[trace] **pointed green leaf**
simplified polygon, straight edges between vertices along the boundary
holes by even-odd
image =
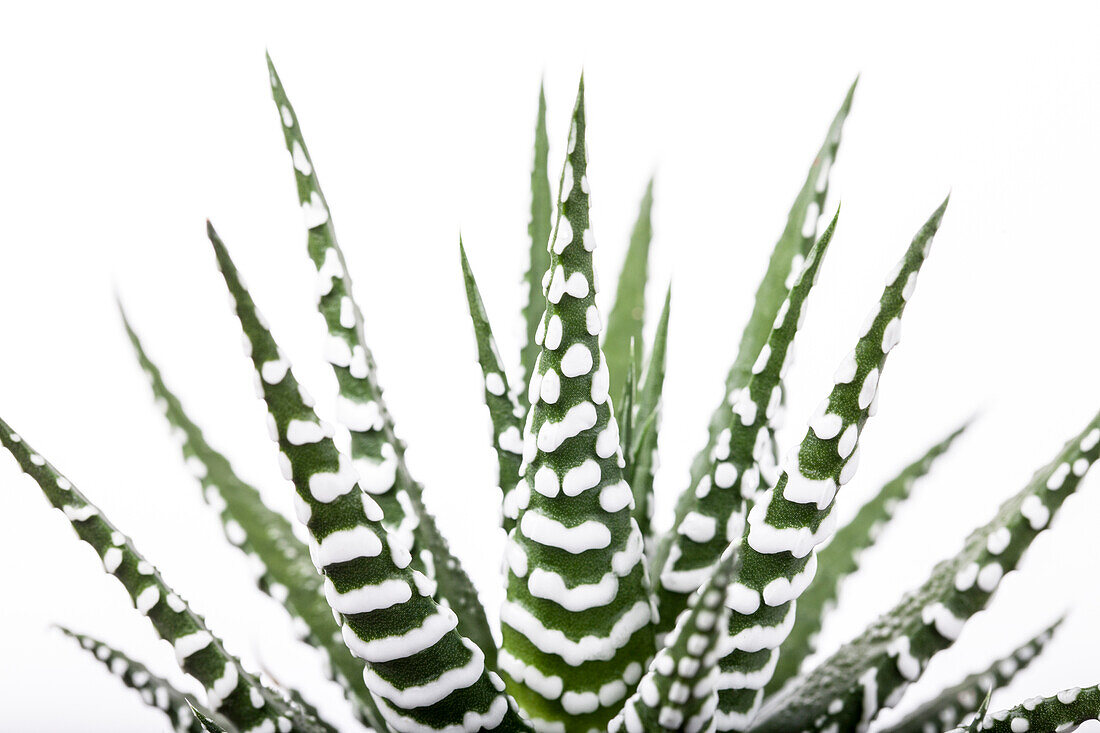
[[[950,687],[905,717],[902,721],[886,729],[882,733],[940,733],[949,729],[959,721],[965,721],[968,714],[974,713],[982,696],[1006,686],[1039,655],[1050,640],[1060,624],[1060,620],[1010,654],[996,661],[982,672],[970,675],[957,684]]]
[[[692,596],[688,606],[678,619],[664,646],[650,664],[636,692],[612,722],[608,730],[635,733],[660,730],[693,731],[707,730],[718,702],[716,682],[717,661],[720,654],[719,641],[724,633],[729,614],[725,605],[726,591],[739,565],[738,544],[733,542],[713,568],[710,578]]]
[[[325,577],[325,594],[340,622],[343,640],[352,653],[367,663],[364,678],[391,729],[400,730],[446,726],[495,728],[502,731],[527,730],[486,666],[483,651],[457,630],[467,609],[439,605],[432,599],[433,585],[423,574],[410,568],[411,557],[401,544],[393,542],[383,523],[383,512],[368,492],[362,491],[352,462],[334,447],[331,427],[320,421],[261,317],[220,239],[210,227],[208,232],[246,338],[250,358],[261,377],[260,386],[273,421],[285,476],[295,484],[297,513],[313,539],[313,559]]]
[[[823,730],[834,724],[844,730],[867,726],[881,708],[894,705],[908,684],[918,677],[934,654],[952,645],[970,616],[985,608],[1004,575],[1015,569],[1029,544],[1041,532],[1100,455],[1100,413],[1015,495],[1003,504],[994,519],[971,534],[960,554],[939,564],[922,587],[906,595],[890,612],[886,613],[817,668],[776,695],[758,726],[761,733],[808,729]]]
[[[908,497],[914,483],[928,472],[937,458],[944,454],[965,429],[965,424],[957,429],[900,472],[896,477],[884,485],[860,510],[852,520],[838,531],[830,543],[818,553],[818,570],[816,576],[798,601],[793,631],[783,645],[783,650],[771,682],[766,689],[768,695],[779,689],[783,683],[796,675],[802,662],[814,649],[814,639],[820,630],[825,617],[835,602],[841,583],[859,568],[859,555],[875,541],[882,526],[891,519],[898,505]]]
[[[561,188],[559,216],[551,254],[551,276],[547,282],[546,331],[561,328],[563,336],[554,349],[544,341],[529,392],[535,399],[525,427],[520,521],[511,534],[506,552],[509,566],[506,602],[502,610],[503,644],[499,665],[519,705],[539,729],[603,730],[640,679],[645,661],[655,653],[641,533],[631,515],[633,496],[623,477],[619,435],[609,398],[609,374],[598,342],[600,319],[595,303],[586,168],[583,80],[574,112]]]
[[[637,363],[632,358],[629,364],[621,398],[618,403],[619,407],[616,416],[617,423],[620,427],[620,444],[624,459],[623,473],[628,476],[631,470],[630,464],[636,423],[635,418],[636,414],[635,403],[637,392],[636,388],[638,379]]]
[[[305,638],[312,646],[326,651],[332,676],[343,688],[359,718],[377,730],[385,730],[380,714],[362,679],[362,662],[354,658],[339,639],[340,627],[334,620],[322,593],[322,579],[313,564],[306,545],[295,536],[287,519],[264,504],[258,491],[238,476],[226,457],[210,446],[201,430],[186,413],[181,402],[168,388],[158,367],[152,362],[120,307],[123,322],[140,364],[147,375],[158,405],[162,408],[180,446],[185,462],[200,483],[203,497],[219,514],[228,540],[256,562],[259,588],[286,607],[290,614],[304,623]]]
[[[858,440],[868,418],[875,413],[879,376],[890,352],[900,339],[900,321],[947,205],[946,199],[920,230],[888,279],[880,300],[867,318],[856,346],[837,370],[830,395],[821,403],[799,447],[789,453],[776,485],[761,492],[748,514],[742,542],[742,571],[731,589],[730,654],[721,661],[719,730],[743,730],[753,719],[780,652],[779,647],[789,633],[794,620],[794,602],[813,578],[817,563],[814,548],[832,535],[835,519],[831,512],[837,490],[853,478],[858,462]],[[732,411],[743,417],[758,412],[749,399],[737,398]],[[761,357],[752,368],[769,370]]]
[[[835,230],[838,213],[805,262],[788,299],[773,324],[772,336],[762,349],[755,371],[744,389],[735,393],[737,415],[720,435],[712,456],[712,469],[695,488],[693,505],[676,526],[658,577],[659,631],[668,631],[686,605],[688,598],[710,574],[711,568],[729,543],[741,541],[746,508],[744,498],[753,496],[760,485],[769,486],[775,482],[775,469],[767,422],[777,403],[776,394],[784,364],[797,332],[806,303]]]
[[[527,300],[523,308],[526,338],[521,354],[522,382],[529,381],[540,347],[536,338],[536,331],[540,324],[545,310],[545,298],[542,288],[542,279],[549,268],[550,258],[548,248],[553,216],[553,207],[548,168],[549,143],[546,127],[546,105],[544,87],[540,85],[538,108],[534,146],[534,159],[531,177],[531,218],[528,228],[530,243],[529,267],[525,275],[525,283],[527,290]],[[525,407],[529,406],[526,394],[521,392],[520,397]]]
[[[225,733],[225,729],[213,720],[204,712],[189,700],[187,700],[187,706],[191,713],[193,718],[193,722],[198,725],[198,730],[208,733]]]
[[[10,452],[24,472],[37,483],[51,505],[63,512],[81,539],[93,547],[99,555],[106,571],[121,582],[139,612],[148,617],[159,636],[173,645],[180,667],[201,683],[207,692],[211,708],[243,731],[264,725],[311,732],[329,731],[327,726],[292,708],[290,704],[245,670],[239,660],[226,652],[221,641],[210,632],[205,623],[163,580],[159,572],[142,556],[128,539],[65,477],[4,422],[0,419],[0,444]]]
[[[1018,733],[1025,730],[1034,733],[1069,733],[1085,722],[1100,719],[1100,686],[1083,688],[1072,688],[1064,690],[1053,696],[1045,698],[1032,698],[1010,709],[982,715],[980,719],[981,725],[973,724],[966,727],[955,729],[954,733],[977,731],[989,731],[993,733]]]
[[[640,363],[644,349],[643,333],[645,304],[645,288],[647,280],[649,252],[652,236],[651,216],[653,199],[653,179],[649,180],[639,208],[639,212],[620,274],[614,302],[608,317],[603,347],[611,379],[611,394],[619,394],[625,381],[627,369],[631,359]]]
[[[495,642],[475,588],[422,501],[422,487],[412,477],[406,465],[404,444],[398,439],[377,380],[373,357],[365,341],[362,313],[352,297],[352,286],[321,189],[296,117],[269,57],[268,61],[273,97],[280,111],[285,140],[294,165],[300,201],[307,216],[309,255],[318,272],[318,307],[330,332],[325,355],[336,376],[339,388],[337,417],[351,432],[351,457],[360,478],[360,486],[374,497],[383,509],[386,527],[414,551],[414,564],[438,584],[437,595],[460,614],[461,631],[484,651],[490,667],[495,667]],[[405,504],[412,508],[407,521]]]
[[[151,673],[147,667],[118,650],[92,637],[59,626],[62,632],[77,641],[80,646],[109,669],[111,673],[127,687],[136,691],[146,705],[160,710],[167,716],[174,730],[189,733],[202,733],[203,729],[195,719],[190,710],[191,699],[168,681]],[[207,716],[213,715],[208,711],[204,711]]]
[[[498,351],[480,293],[463,247],[460,240],[461,261],[468,303],[474,330],[479,360],[484,380],[484,393],[492,424],[493,446],[498,459],[498,483],[503,495],[502,525],[506,533],[514,527],[518,517],[518,507],[515,503],[515,487],[520,478],[519,472],[522,450],[523,409],[518,403],[509,385],[506,372]],[[560,333],[552,335],[560,338]]]
[[[639,426],[640,431],[636,438],[631,435],[623,436],[632,440],[629,445],[629,456],[625,472],[635,498],[634,516],[646,541],[647,552],[652,550],[652,532],[651,523],[654,506],[653,490],[657,461],[656,454],[659,436],[661,405],[665,371],[671,291],[669,287],[659,321],[642,388],[638,395],[638,404],[631,421]]]
[[[676,506],[676,526],[691,508],[693,490],[714,465],[711,456],[720,433],[729,425],[732,415],[729,396],[745,386],[751,374],[751,368],[765,342],[790,285],[789,279],[800,270],[802,261],[814,243],[818,221],[827,196],[829,177],[841,138],[842,128],[849,113],[858,78],[852,85],[831,124],[827,135],[789,212],[786,226],[774,249],[765,274],[756,294],[753,310],[743,333],[737,355],[726,380],[725,398],[712,414],[706,446],[693,460],[688,488],[681,494]],[[655,567],[662,566],[670,537],[662,541]]]

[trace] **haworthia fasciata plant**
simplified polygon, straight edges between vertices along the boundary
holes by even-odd
[[[273,691],[263,686],[255,676],[245,670],[239,660],[226,652],[221,641],[210,632],[203,619],[164,582],[156,568],[145,559],[125,536],[64,476],[5,422],[0,419],[0,444],[11,453],[23,471],[37,483],[51,505],[63,512],[80,538],[97,550],[106,571],[120,581],[139,612],[149,619],[158,635],[173,646],[179,666],[206,688],[210,708],[242,731],[278,730],[283,733],[293,730],[321,733],[331,730],[327,725],[310,717]]]
[[[340,639],[340,630],[322,593],[322,579],[311,561],[307,546],[295,536],[288,520],[265,505],[257,489],[240,478],[226,457],[210,446],[201,430],[186,413],[181,402],[168,388],[157,366],[152,362],[123,312],[123,322],[142,368],[148,377],[155,397],[172,429],[188,467],[200,482],[203,497],[220,515],[227,539],[253,560],[260,588],[277,601],[301,624],[304,637],[327,657],[333,676],[351,700],[357,716],[376,729],[382,729],[383,724],[375,704],[362,679],[362,663],[353,657]]]
[[[738,547],[735,543],[730,545],[716,564],[709,579],[693,595],[688,606],[680,616],[665,645],[650,664],[637,690],[611,724],[610,731],[626,729],[627,733],[643,733],[650,730],[680,730],[690,733],[706,730],[711,725],[718,700],[716,683],[718,670],[717,663],[721,651],[719,645],[730,613],[725,604],[726,592],[739,563]]]
[[[353,654],[367,663],[364,677],[389,727],[396,731],[420,731],[427,728],[525,730],[497,676],[486,667],[484,651],[457,631],[460,624],[456,611],[433,601],[434,585],[423,574],[410,568],[410,552],[392,541],[383,524],[383,511],[369,493],[361,490],[353,463],[337,450],[331,438],[331,427],[320,421],[267,328],[220,239],[211,227],[208,232],[245,335],[250,358],[261,377],[262,396],[274,421],[283,472],[295,485],[299,518],[310,532],[313,561],[325,577],[325,595],[341,623],[343,640]]]
[[[321,189],[296,117],[269,57],[268,64],[273,96],[280,113],[285,140],[294,164],[299,198],[306,216],[309,255],[317,271],[318,308],[329,332],[325,355],[335,374],[339,385],[338,418],[352,434],[351,457],[362,488],[372,494],[382,507],[386,525],[405,546],[414,551],[414,565],[438,584],[437,594],[459,613],[460,630],[486,653],[490,668],[495,666],[495,645],[485,613],[473,584],[423,504],[421,487],[412,477],[405,463],[403,443],[397,438],[376,377],[374,362],[364,337],[362,313],[353,298],[351,282]]]
[[[906,595],[891,611],[883,615],[858,637],[842,647],[808,675],[781,691],[769,705],[768,717],[759,724],[760,731],[784,731],[807,728],[822,730],[835,723],[843,729],[864,730],[882,707],[892,707],[909,684],[919,676],[933,655],[952,644],[971,615],[985,608],[1004,575],[1014,570],[1033,539],[1048,526],[1052,517],[1100,455],[1100,413],[1047,464],[1022,490],[1004,503],[990,522],[971,534],[961,552],[937,566],[922,587]]]
[[[574,111],[559,196],[560,207],[552,246],[541,347],[528,392],[532,405],[525,428],[520,522],[509,537],[507,599],[502,611],[503,641],[499,664],[518,703],[539,730],[603,730],[641,677],[643,665],[654,652],[651,607],[643,558],[643,538],[632,516],[632,492],[622,477],[622,458],[618,431],[610,399],[607,367],[598,345],[601,321],[596,307],[589,209],[583,79]]]
[[[647,281],[649,253],[652,236],[653,180],[650,179],[643,196],[620,274],[613,304],[608,316],[603,342],[603,350],[611,378],[610,394],[617,395],[622,390],[630,361],[640,363],[644,352],[643,329],[645,309],[645,289]]]
[[[909,714],[901,721],[885,729],[883,733],[942,733],[975,712],[983,695],[1007,686],[1017,673],[1028,667],[1038,656],[1052,637],[1062,621],[1059,621],[991,665],[984,671],[970,675],[960,682],[948,688]]]
[[[732,420],[732,407],[728,397],[744,387],[751,374],[751,368],[768,337],[774,321],[792,283],[791,278],[799,271],[802,262],[815,241],[818,223],[828,194],[829,177],[840,143],[843,126],[850,110],[858,78],[851,86],[839,110],[835,115],[825,139],[789,212],[786,225],[774,248],[766,271],[757,291],[752,312],[743,332],[737,355],[727,377],[723,400],[714,411],[708,429],[708,443],[693,460],[688,487],[680,496],[676,506],[676,526],[691,508],[693,492],[702,478],[712,469],[713,461],[710,457],[719,436]],[[675,535],[665,535],[660,543],[654,566],[659,569],[665,563]]]
[[[651,524],[654,508],[654,481],[658,463],[656,454],[658,442],[666,361],[667,342],[671,297],[671,286],[666,296],[642,386],[638,394],[638,403],[629,421],[631,425],[638,425],[638,433],[635,437],[632,432],[623,435],[623,446],[629,457],[624,472],[635,498],[634,516],[643,535],[647,540],[647,550],[651,549],[648,544],[652,535]],[[628,408],[632,406],[633,398],[629,401]]]
[[[543,275],[549,269],[550,259],[548,248],[554,213],[548,167],[549,143],[546,126],[546,104],[544,87],[540,87],[534,146],[534,159],[531,176],[531,195],[530,218],[528,227],[529,245],[529,267],[525,274],[526,301],[523,307],[523,316],[526,336],[521,354],[522,376],[524,380],[530,380],[540,348],[536,338],[536,330],[542,322],[545,309],[545,298],[542,286]],[[525,407],[529,406],[525,392],[518,395]]]
[[[914,239],[802,440],[779,466],[777,442],[790,349],[837,220],[814,240],[850,91],[793,207],[759,291],[704,452],[693,465],[693,480],[676,507],[673,530],[654,548],[650,528],[669,316],[667,296],[648,359],[643,359],[644,295],[651,228],[652,188],[645,195],[606,328],[595,305],[583,84],[577,98],[552,232],[545,97],[540,93],[531,184],[530,256],[522,364],[528,388],[521,396],[510,387],[469,262],[461,249],[461,262],[503,489],[507,589],[498,676],[497,646],[476,592],[427,511],[382,396],[341,250],[296,115],[269,60],[268,71],[307,224],[307,252],[317,270],[318,303],[328,334],[327,358],[339,385],[337,414],[352,436],[344,456],[279,351],[217,235],[208,231],[246,338],[284,473],[294,485],[304,543],[205,439],[126,325],[159,403],[208,502],[218,511],[229,540],[252,558],[261,589],[285,605],[311,645],[326,653],[357,714],[379,733],[473,733],[482,729],[558,733],[747,730],[757,733],[862,733],[986,603],[1000,580],[1100,455],[1100,415],[922,587],[817,668],[798,674],[839,584],[920,475],[956,436],[950,436],[880,490],[820,554],[815,548],[832,533],[834,496],[855,472],[860,431],[875,410],[879,374],[899,335],[900,318],[943,212],[942,206]],[[211,696],[209,713],[106,644],[85,640],[83,645],[183,730],[271,733],[333,730],[296,691],[271,691],[247,674],[135,550],[66,480],[0,422],[0,441],[93,547]],[[1100,691],[1072,690],[989,715],[987,691],[1002,685],[1035,655],[1050,636],[1048,632],[942,693],[884,733],[937,732],[962,719],[966,730],[1063,733],[1100,712]],[[659,571],[657,595],[647,577],[647,555]]]
[[[947,205],[946,199],[919,231],[891,274],[876,307],[869,313],[857,344],[835,373],[833,390],[818,408],[800,445],[788,454],[777,484],[762,491],[748,515],[742,542],[742,568],[737,581],[731,587],[730,653],[721,662],[719,710],[716,717],[719,730],[746,730],[753,719],[794,618],[794,603],[813,577],[817,562],[814,548],[833,533],[832,509],[837,490],[852,479],[858,464],[858,441],[866,421],[875,412],[879,377],[889,354],[900,340],[900,321]],[[734,414],[750,402],[736,402]]]
[[[736,403],[734,417],[716,441],[711,472],[702,478],[695,490],[693,509],[684,516],[675,528],[675,537],[666,561],[656,579],[660,616],[659,631],[668,631],[685,607],[689,597],[709,575],[714,564],[727,545],[740,542],[745,524],[744,496],[753,496],[761,484],[769,485],[769,475],[761,476],[761,466],[767,465],[771,452],[767,423],[769,416],[778,406],[777,396],[782,372],[800,324],[807,298],[813,287],[834,232],[838,213],[815,247],[811,249],[786,302],[777,315],[769,340],[763,347],[753,373],[744,389],[734,394]]]
[[[98,639],[61,627],[62,632],[73,639],[85,650],[109,669],[112,674],[126,686],[138,692],[146,705],[161,710],[168,718],[173,730],[179,733],[201,733],[204,729],[192,713],[192,702],[186,694],[180,691],[167,680],[154,674],[144,665]],[[204,711],[208,717],[213,714],[208,711]]]
[[[467,298],[475,335],[479,363],[483,373],[485,401],[490,413],[494,449],[498,459],[498,483],[502,493],[502,525],[506,533],[514,527],[519,515],[513,493],[520,478],[519,472],[523,447],[522,430],[524,413],[509,386],[505,368],[499,354],[478,288],[464,249],[460,243],[460,254]]]
[[[881,528],[891,519],[899,503],[908,497],[914,483],[928,472],[937,458],[944,454],[965,429],[964,425],[927,450],[921,457],[907,466],[863,505],[851,521],[839,529],[827,546],[818,553],[818,572],[798,601],[793,629],[785,642],[772,680],[766,689],[769,695],[797,673],[802,662],[814,649],[814,639],[820,630],[825,617],[835,603],[842,581],[858,569],[860,553],[875,541]]]

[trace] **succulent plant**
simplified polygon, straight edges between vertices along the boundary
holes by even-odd
[[[427,509],[386,405],[335,229],[296,115],[269,58],[271,86],[307,225],[307,252],[317,272],[317,306],[329,332],[325,355],[338,381],[337,418],[350,437],[343,451],[273,338],[220,236],[209,226],[209,238],[241,325],[283,474],[293,484],[303,543],[289,519],[268,508],[187,414],[123,315],[141,366],[208,504],[219,514],[228,540],[255,561],[258,586],[295,618],[303,640],[326,654],[331,672],[361,723],[379,732],[470,731],[866,731],[881,709],[895,706],[935,654],[951,646],[968,619],[982,608],[1100,455],[1099,414],[925,582],[859,635],[815,666],[806,663],[842,583],[915,484],[964,430],[958,427],[879,489],[848,524],[836,530],[835,497],[857,470],[860,438],[876,408],[878,384],[948,203],[937,208],[903,252],[799,444],[781,449],[777,444],[794,341],[838,223],[839,209],[819,235],[829,178],[855,88],[850,89],[796,199],[765,273],[727,383],[669,531],[659,534],[651,524],[671,292],[647,348],[643,335],[653,187],[647,188],[606,323],[596,304],[583,78],[572,114],[556,206],[552,205],[544,95],[539,98],[531,188],[529,294],[522,312],[528,338],[516,360],[500,355],[465,249],[458,248],[499,468],[507,595],[495,632],[470,580]],[[101,640],[65,631],[181,731],[326,731],[335,729],[295,690],[270,684],[247,670],[133,545],[78,488],[2,420],[0,442],[99,556],[206,694],[197,700]],[[989,695],[1038,655],[1055,630],[1050,627],[983,672],[966,677],[891,727],[893,732],[959,730],[1065,731],[1100,715],[1100,689],[1071,690],[988,714]]]

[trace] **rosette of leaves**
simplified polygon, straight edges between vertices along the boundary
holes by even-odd
[[[830,177],[855,88],[849,91],[809,169],[764,274],[726,386],[668,532],[658,533],[651,522],[672,296],[667,295],[650,344],[645,340],[647,274],[655,194],[649,182],[606,319],[598,306],[583,80],[571,115],[556,199],[552,196],[545,97],[539,96],[531,187],[525,340],[520,354],[501,355],[465,249],[460,260],[497,459],[506,573],[499,645],[476,590],[429,513],[387,407],[333,221],[296,114],[269,58],[270,83],[306,222],[306,250],[317,274],[317,307],[327,329],[326,359],[337,379],[337,419],[352,436],[343,452],[275,340],[219,235],[207,228],[269,416],[274,457],[295,494],[295,519],[270,510],[187,412],[128,321],[124,325],[187,464],[233,545],[248,555],[257,571],[253,581],[294,618],[302,640],[320,650],[359,721],[378,732],[480,731],[865,731],[882,709],[896,705],[936,654],[951,646],[970,617],[983,608],[1100,456],[1100,414],[1088,423],[951,558],[860,635],[814,667],[804,664],[841,585],[899,505],[962,431],[957,429],[906,466],[838,530],[833,506],[858,467],[859,441],[877,410],[877,389],[947,206],[943,202],[900,253],[900,258],[799,443],[777,445],[792,347],[838,227],[839,210],[819,233]],[[66,632],[180,731],[330,731],[333,727],[294,689],[275,689],[243,665],[91,500],[12,428],[0,421],[0,442],[127,590],[135,607],[174,648],[182,671],[202,685],[201,696],[182,691],[109,644],[76,632]],[[988,696],[1038,656],[1053,632],[1051,628],[930,700],[890,729],[898,732],[943,730],[1065,731],[1100,715],[1098,688],[1073,689],[990,714]]]

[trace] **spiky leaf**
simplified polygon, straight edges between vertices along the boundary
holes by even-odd
[[[505,368],[500,357],[474,275],[467,258],[465,250],[460,242],[461,261],[468,303],[477,346],[478,358],[484,378],[484,395],[492,423],[493,446],[498,459],[498,482],[503,498],[502,525],[506,533],[514,527],[519,515],[512,493],[519,478],[522,450],[523,409],[519,406],[509,385]]]
[[[534,146],[534,158],[531,176],[531,205],[528,232],[530,243],[529,267],[525,275],[527,295],[523,310],[526,338],[521,352],[522,382],[529,381],[540,347],[536,338],[536,331],[543,318],[545,299],[542,288],[542,278],[549,268],[550,258],[548,247],[553,218],[553,207],[548,168],[549,143],[546,127],[546,104],[544,87],[540,87]],[[527,408],[526,394],[521,392],[520,398]]]
[[[733,542],[714,567],[710,577],[692,597],[687,608],[680,616],[665,645],[650,664],[637,692],[628,700],[623,711],[611,722],[610,731],[624,729],[629,733],[641,733],[652,730],[670,730],[694,733],[708,728],[718,702],[716,682],[720,638],[724,635],[729,613],[725,605],[726,591],[739,565],[738,545]]]
[[[936,566],[928,580],[809,674],[776,695],[759,727],[761,732],[825,728],[836,723],[843,729],[864,730],[881,708],[894,705],[908,684],[919,676],[933,655],[953,644],[967,619],[986,607],[1004,574],[1015,569],[1028,546],[1043,529],[1100,455],[1100,413],[1077,436],[1070,440],[1049,465],[1039,470],[1021,491],[1004,503],[993,520],[971,534],[960,553]]]
[[[610,403],[607,366],[598,344],[600,319],[596,310],[589,219],[583,80],[573,117],[559,200],[561,204],[552,250],[543,346],[529,392],[533,404],[525,430],[522,518],[509,537],[507,600],[502,610],[503,648],[499,663],[520,706],[540,727],[603,730],[640,678],[644,662],[654,653],[650,606],[640,531],[631,515],[633,496],[623,477],[619,435]],[[548,336],[560,328],[561,340]]]
[[[654,482],[657,465],[657,452],[661,414],[661,407],[665,370],[671,291],[669,287],[658,324],[642,388],[638,395],[638,404],[631,421],[640,427],[637,437],[630,436],[629,453],[625,474],[634,494],[635,502],[634,516],[646,541],[647,550],[651,550],[652,531],[651,524],[654,507]]]
[[[345,691],[358,717],[375,729],[384,730],[380,714],[362,679],[362,663],[353,657],[339,638],[340,627],[334,620],[322,592],[322,579],[311,561],[307,546],[295,536],[288,520],[265,505],[257,489],[239,477],[225,456],[210,446],[201,430],[186,413],[181,402],[166,384],[158,367],[152,362],[123,312],[123,322],[142,368],[149,378],[153,393],[176,437],[187,465],[200,483],[205,501],[219,513],[227,538],[254,561],[258,575],[257,582],[263,591],[285,606],[288,612],[304,624],[305,637],[311,645],[326,652],[332,675]]]
[[[751,368],[765,342],[794,276],[815,240],[818,222],[827,196],[829,177],[841,138],[842,129],[850,109],[858,78],[852,85],[831,124],[827,135],[789,212],[785,228],[774,248],[766,271],[757,291],[752,312],[743,332],[737,355],[727,377],[723,400],[712,414],[708,430],[708,442],[693,461],[687,490],[681,494],[676,506],[676,525],[691,509],[693,491],[712,468],[713,462],[710,457],[720,434],[730,423],[732,412],[728,397],[744,387],[751,374]],[[655,567],[663,567],[673,536],[669,536],[661,542]]]
[[[645,287],[647,282],[649,253],[652,236],[653,179],[648,182],[642,199],[620,274],[613,304],[608,316],[603,343],[603,350],[611,377],[611,394],[619,394],[624,385],[628,366],[632,360],[637,363],[641,362],[644,351],[643,331],[645,310]]]
[[[1060,624],[1060,620],[1006,656],[997,660],[982,672],[970,675],[960,682],[946,689],[911,713],[898,723],[886,729],[882,733],[937,733],[947,730],[957,722],[965,720],[967,715],[975,712],[982,696],[1007,686],[1018,672],[1026,668],[1042,651]]]
[[[835,602],[842,582],[858,569],[860,554],[875,541],[882,526],[891,519],[898,505],[908,497],[914,483],[928,472],[937,458],[944,454],[965,429],[964,425],[930,448],[918,459],[904,468],[897,476],[882,486],[878,492],[864,504],[852,520],[838,531],[832,540],[818,555],[818,573],[798,601],[794,626],[790,635],[784,643],[782,655],[778,662],[772,681],[766,689],[768,694],[778,689],[786,681],[796,675],[802,662],[814,650],[814,639],[820,630],[825,617]]]
[[[405,446],[398,440],[377,379],[373,358],[365,340],[363,316],[352,295],[352,285],[325,201],[296,116],[269,57],[268,61],[273,97],[280,111],[287,148],[291,152],[299,194],[308,227],[308,253],[317,271],[318,308],[324,318],[329,336],[325,355],[336,376],[339,387],[337,418],[351,431],[351,458],[360,477],[360,487],[372,494],[383,509],[387,528],[397,533],[401,541],[414,550],[414,564],[438,584],[437,594],[460,614],[460,630],[483,650],[491,667],[495,666],[495,645],[485,613],[473,584],[422,502],[422,487],[412,477],[405,463]]]
[[[789,453],[776,485],[761,492],[750,511],[742,543],[742,568],[738,581],[731,585],[731,653],[723,659],[718,724],[721,730],[744,730],[753,717],[775,664],[775,658],[794,621],[794,603],[813,577],[816,567],[814,548],[832,534],[835,518],[829,519],[837,490],[853,478],[858,462],[858,440],[868,418],[875,412],[879,375],[900,336],[900,321],[947,205],[946,199],[920,230],[891,274],[877,306],[869,313],[857,344],[838,369],[830,395],[821,403],[799,447]],[[735,415],[751,402],[738,400],[734,406]]]
[[[411,555],[399,544],[395,544],[382,523],[384,513],[368,492],[362,491],[351,461],[337,450],[331,438],[331,427],[320,421],[267,328],[220,239],[210,227],[209,235],[249,346],[249,354],[261,380],[262,394],[275,425],[283,470],[296,489],[298,514],[314,541],[313,559],[325,577],[325,594],[341,625],[343,640],[353,654],[367,663],[364,678],[390,728],[398,730],[448,726],[485,727],[504,731],[527,730],[486,665],[483,651],[457,631],[460,623],[455,611],[432,600],[433,585],[421,572],[410,569]]]
[[[199,726],[199,730],[208,733],[225,733],[225,729],[223,728],[204,712],[188,699],[187,704],[195,723]]]
[[[769,415],[776,405],[775,397],[784,363],[795,338],[805,305],[834,232],[835,217],[805,262],[787,302],[774,323],[771,337],[762,350],[755,371],[744,390],[734,394],[737,404],[737,415],[720,435],[713,455],[712,471],[696,486],[692,508],[677,524],[670,551],[658,577],[659,631],[668,631],[686,606],[687,600],[711,572],[711,568],[729,543],[740,543],[744,526],[745,496],[753,496],[761,482],[767,487],[774,479],[774,461],[767,461],[772,455],[767,424]]]
[[[147,617],[160,637],[173,645],[180,667],[206,688],[211,709],[242,730],[264,725],[311,732],[330,731],[328,727],[298,710],[244,669],[239,660],[226,652],[220,640],[211,633],[202,619],[164,581],[156,568],[145,559],[125,536],[64,476],[4,422],[0,419],[0,444],[10,452],[24,472],[37,483],[51,505],[63,512],[81,539],[93,547],[99,555],[106,571],[120,581],[139,612]]]
[[[162,711],[169,719],[172,729],[180,733],[200,733],[204,730],[192,714],[190,708],[193,703],[186,694],[180,691],[167,680],[155,675],[144,665],[118,650],[99,640],[63,627],[59,627],[62,632],[73,639],[85,650],[104,665],[113,675],[127,687],[136,691],[146,705]],[[207,716],[213,715],[208,711],[204,711]]]

